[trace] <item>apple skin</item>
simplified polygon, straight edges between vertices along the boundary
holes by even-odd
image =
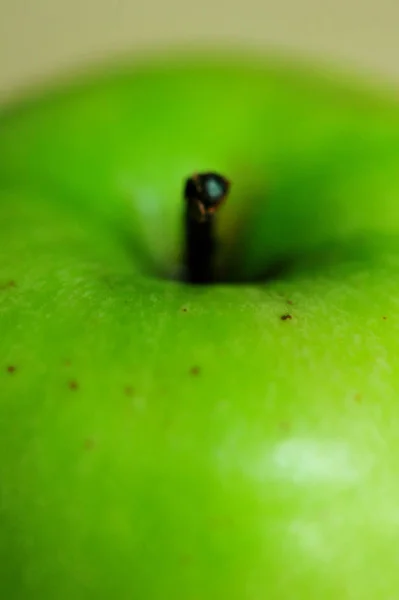
[[[261,600],[265,599],[386,600],[396,597],[398,588],[399,424],[399,277],[399,110],[393,99],[346,85],[298,68],[202,58],[145,64],[10,107],[0,117],[0,346],[2,355],[0,421],[0,597],[18,600],[165,600]],[[182,181],[188,174],[211,168],[233,179],[231,198],[220,216],[220,238],[238,267],[230,276],[254,281],[197,288],[170,279],[178,265]],[[255,281],[263,267],[281,256],[289,261],[290,270],[271,281]]]

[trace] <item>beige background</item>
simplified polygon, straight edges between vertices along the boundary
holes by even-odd
[[[259,46],[273,46],[340,62],[349,67],[353,66],[399,82],[399,0],[0,0],[0,98],[39,77],[47,77],[53,72],[80,65],[117,52],[165,42],[200,41],[238,41]]]

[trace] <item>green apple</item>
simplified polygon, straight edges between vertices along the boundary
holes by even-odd
[[[66,85],[4,108],[0,120],[0,390],[0,597],[15,600],[391,600],[398,595],[399,474],[399,108],[394,95],[308,68],[244,57],[205,55],[145,61]],[[218,215],[219,264],[226,277],[217,285],[192,287],[179,280],[181,257],[182,185],[188,175],[211,168],[232,180],[231,195]]]

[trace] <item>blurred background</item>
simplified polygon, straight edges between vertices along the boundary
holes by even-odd
[[[253,46],[260,49],[270,47],[297,55],[316,57],[395,82],[399,82],[399,0],[199,0],[26,0],[0,0],[0,102],[20,88],[64,70],[71,70],[116,54],[144,48],[187,42],[220,43],[228,42]]]

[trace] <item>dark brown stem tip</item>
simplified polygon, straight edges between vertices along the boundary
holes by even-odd
[[[191,217],[198,222],[204,222],[212,218],[215,213],[220,207],[226,199],[230,189],[230,181],[221,175],[214,172],[204,172],[206,173],[195,174],[186,181],[184,193],[185,199],[189,206]]]

